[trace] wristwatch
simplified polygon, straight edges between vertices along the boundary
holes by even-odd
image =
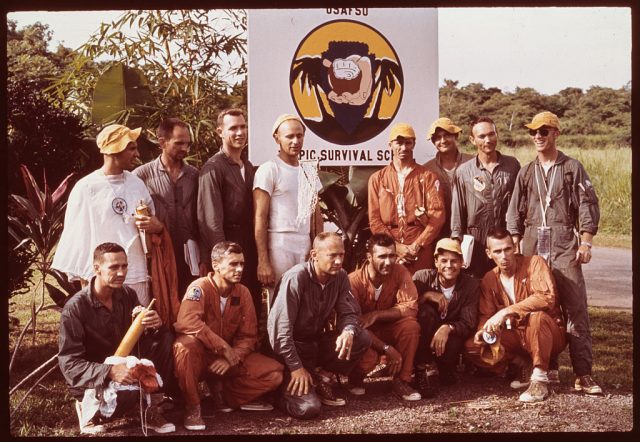
[[[383,348],[383,353],[384,351],[385,355],[390,347],[390,345],[389,344],[385,344]]]

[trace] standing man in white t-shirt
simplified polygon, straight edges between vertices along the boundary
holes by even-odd
[[[53,261],[52,267],[68,274],[70,280],[80,280],[84,287],[94,274],[92,251],[100,244],[113,241],[123,247],[128,259],[128,268],[125,284],[136,291],[140,304],[147,306],[152,298],[148,285],[148,269],[139,233],[143,229],[147,235],[147,245],[150,241],[149,234],[163,232],[163,224],[153,215],[155,211],[152,199],[142,180],[130,172],[139,158],[137,140],[141,132],[141,128],[132,130],[123,125],[113,124],[106,127],[97,135],[96,142],[103,157],[103,166],[97,170],[79,180],[70,193],[65,214],[64,227]],[[137,215],[136,208],[141,201],[149,207],[151,216]]]
[[[316,165],[299,162],[299,156],[303,148],[305,127],[300,119],[294,115],[284,114],[278,117],[273,127],[272,134],[279,149],[276,158],[261,165],[256,172],[253,184],[253,192],[255,228],[255,236],[258,255],[257,278],[263,286],[272,287],[282,274],[294,265],[305,261],[311,246],[311,227],[321,232],[321,218],[317,204],[318,193],[322,186],[318,177]]]

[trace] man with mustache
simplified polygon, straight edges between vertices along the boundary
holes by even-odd
[[[371,175],[368,184],[368,214],[371,233],[386,233],[394,239],[399,263],[404,264],[412,274],[419,269],[433,266],[432,257],[433,245],[444,223],[445,217],[443,186],[435,173],[415,161],[413,153],[416,143],[415,131],[409,124],[397,123],[391,128],[389,136],[389,147],[392,152],[392,163]]]
[[[372,344],[349,375],[349,391],[356,396],[365,394],[363,379],[376,365],[381,354],[386,356],[386,364],[392,378],[392,392],[403,400],[410,401],[420,400],[422,395],[410,386],[414,357],[418,343],[420,328],[416,320],[417,306],[417,292],[408,270],[402,265],[396,263],[397,256],[395,242],[391,237],[385,234],[375,234],[366,242],[367,250],[366,261],[357,269],[349,275],[352,292],[358,301],[362,312],[361,321],[362,327],[368,330],[372,340]]]
[[[257,338],[257,320],[251,296],[247,288],[240,283],[245,264],[242,248],[236,243],[224,241],[215,245],[211,252],[211,264],[213,272],[191,284],[181,304],[177,320],[174,326],[177,336],[174,345],[175,374],[185,402],[184,425],[187,430],[204,430],[206,426],[202,418],[198,385],[199,380],[208,377],[214,382],[219,381],[222,385],[222,394],[229,409],[221,411],[230,411],[238,408],[250,411],[268,411],[274,408],[270,404],[256,401],[262,395],[276,388],[282,381],[283,366],[275,360],[256,352]]]
[[[190,239],[197,243],[199,237],[196,220],[196,209],[198,186],[198,170],[184,161],[190,149],[191,139],[188,125],[177,118],[168,118],[161,121],[156,132],[161,154],[154,160],[138,167],[132,172],[145,183],[154,202],[157,216],[166,227],[170,236],[176,263],[177,277],[177,286],[179,297],[184,294],[189,283],[195,279],[185,259],[184,247]],[[199,263],[200,277],[206,273],[205,258]]]

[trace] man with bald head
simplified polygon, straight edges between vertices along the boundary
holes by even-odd
[[[303,146],[306,128],[298,117],[286,113],[277,118],[273,126],[272,135],[279,148],[276,158],[261,165],[256,172],[253,184],[255,235],[258,257],[257,278],[263,286],[272,287],[284,272],[296,264],[304,262],[310,249],[312,228],[321,231],[321,219],[317,205],[317,195],[322,186],[317,173],[317,164],[302,163],[299,159]]]
[[[371,175],[368,185],[368,210],[370,229],[373,234],[387,234],[395,240],[398,263],[404,264],[412,274],[419,269],[433,266],[433,245],[445,220],[445,214],[443,186],[436,174],[416,162],[413,156],[416,140],[414,129],[410,125],[403,123],[397,123],[391,129],[389,137],[389,146],[392,152],[392,163]]]
[[[306,263],[297,264],[285,273],[276,286],[276,298],[269,314],[267,327],[270,341],[275,357],[286,366],[278,402],[279,407],[292,416],[303,419],[313,418],[321,412],[321,404],[332,406],[342,406],[347,402],[335,392],[336,374],[348,375],[371,344],[371,338],[368,332],[361,328],[359,319],[361,311],[358,303],[351,291],[347,274],[342,268],[344,257],[344,247],[342,238],[334,232],[322,232],[315,237],[310,259]],[[336,319],[335,329],[328,331],[327,325],[334,311]]]

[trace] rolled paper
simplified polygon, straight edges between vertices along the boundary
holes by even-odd
[[[133,321],[114,354],[114,356],[119,356],[124,357],[128,356],[144,331],[144,326],[142,325],[142,321],[147,312],[151,310],[155,301],[155,297],[149,304],[146,309],[139,313]]]

